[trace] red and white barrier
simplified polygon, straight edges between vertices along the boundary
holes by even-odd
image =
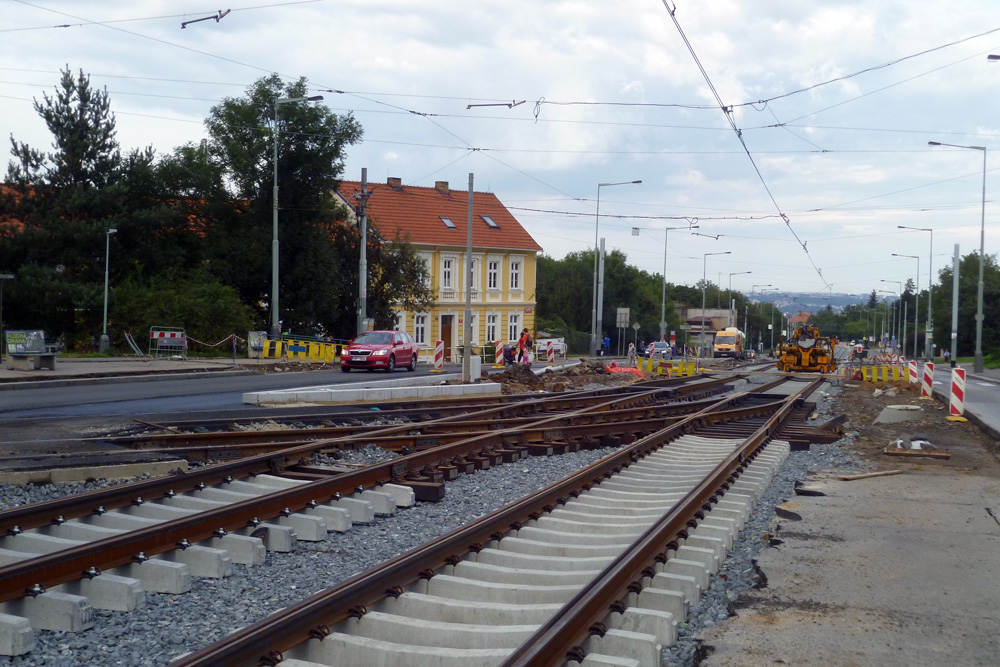
[[[435,344],[434,357],[431,372],[443,372],[444,347],[444,342],[441,340],[437,340]]]
[[[925,362],[923,373],[923,377],[921,385],[921,398],[931,398],[932,394],[933,384],[934,366],[933,362]]]
[[[497,340],[495,347],[495,367],[501,367],[504,365],[503,352],[503,348],[504,344],[502,340]]]
[[[963,416],[964,412],[965,385],[966,383],[966,370],[958,367],[952,369],[952,373],[950,403],[950,416],[959,417]]]
[[[918,383],[918,373],[917,360],[913,359],[908,362],[909,378],[909,383]]]
[[[549,340],[546,341],[547,363],[549,365],[553,365],[555,360],[555,351],[553,341]]]

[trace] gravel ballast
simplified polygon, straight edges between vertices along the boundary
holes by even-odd
[[[605,449],[544,458],[538,457],[465,475],[448,484],[446,496],[440,503],[421,503],[369,524],[355,524],[347,534],[330,533],[322,543],[299,542],[293,553],[268,552],[264,566],[233,565],[233,575],[224,579],[194,579],[191,592],[181,595],[147,593],[145,607],[130,613],[97,611],[95,627],[83,633],[35,631],[36,647],[30,654],[13,658],[0,657],[0,666],[35,666],[120,665],[124,667],[165,666],[172,658],[212,643],[239,628],[262,619],[276,611],[454,529],[486,513],[524,496],[614,451]],[[725,577],[716,576],[678,629],[678,641],[663,650],[664,665],[688,667],[697,664],[699,632],[726,619],[739,593],[762,584],[753,560],[766,544],[762,538],[772,525],[775,507],[793,495],[793,485],[810,471],[830,468],[867,470],[869,466],[844,453],[852,435],[837,443],[813,446],[810,452],[792,452],[780,468],[740,534],[720,571]],[[83,484],[16,487],[0,484],[0,504],[3,508],[108,486],[104,481]],[[381,456],[373,447],[346,454],[340,461],[368,462]],[[817,400],[820,423],[829,417],[832,400]]]

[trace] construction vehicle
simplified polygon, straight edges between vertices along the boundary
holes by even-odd
[[[782,337],[778,347],[778,355],[777,368],[782,371],[817,372],[823,374],[836,370],[836,361],[834,352],[836,345],[836,339],[822,336],[817,326],[799,325],[787,341]]]
[[[716,332],[713,344],[713,358],[730,357],[737,359],[743,359],[745,356],[746,342],[746,335],[736,327],[728,327],[720,331]]]

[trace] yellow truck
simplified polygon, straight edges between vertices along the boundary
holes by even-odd
[[[713,344],[713,358],[728,357],[739,359],[744,359],[746,352],[746,335],[736,327],[728,327],[720,331],[716,332]]]

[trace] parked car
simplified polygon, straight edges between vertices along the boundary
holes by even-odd
[[[361,334],[347,345],[341,352],[341,370],[346,373],[355,368],[368,370],[383,369],[387,372],[391,372],[398,366],[404,367],[409,371],[415,371],[418,354],[418,345],[408,333],[401,331],[383,331],[369,331]]]
[[[647,348],[645,356],[655,359],[672,359],[673,357],[672,349],[669,343],[665,341],[653,341]]]

